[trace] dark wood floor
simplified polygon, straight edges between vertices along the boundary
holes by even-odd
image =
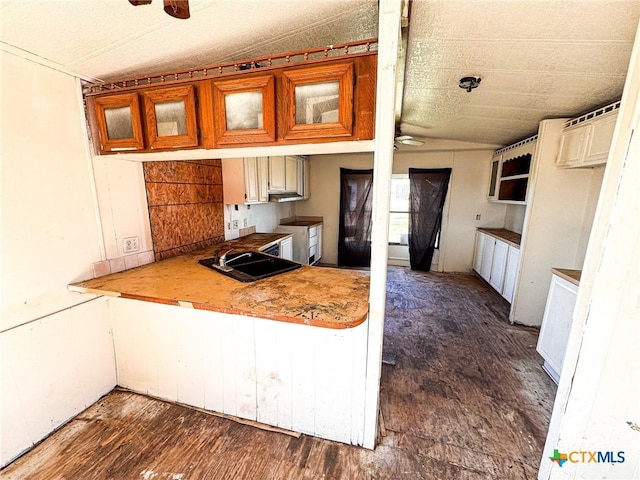
[[[541,361],[535,351],[537,330],[508,325],[508,305],[498,294],[471,275],[420,273],[401,268],[389,268],[385,351],[397,355],[397,365],[383,367],[381,409],[386,432],[375,452],[305,436],[298,438],[266,431],[182,407],[122,391],[109,394],[0,473],[0,478],[9,480],[88,479],[202,480],[207,479],[332,479],[535,480],[556,388],[540,367]]]

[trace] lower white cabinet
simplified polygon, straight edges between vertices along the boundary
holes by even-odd
[[[312,265],[318,263],[322,255],[322,223],[311,225],[280,225],[276,228],[276,232],[281,233],[289,233],[293,235],[293,260],[300,263]]]
[[[491,235],[478,231],[476,234],[476,240],[473,264],[473,269],[486,281],[508,301],[512,302],[517,276],[520,251],[518,247],[510,244]]]
[[[509,246],[509,247],[504,278],[504,284],[502,290],[502,296],[510,303],[512,303],[514,293],[518,270],[520,254],[520,249],[512,245]]]
[[[491,275],[489,279],[489,284],[496,290],[501,293],[503,289],[509,245],[505,242],[496,239],[493,251],[493,256],[491,266]]]
[[[555,382],[558,383],[563,364],[568,339],[571,327],[574,309],[577,296],[578,286],[554,274],[552,278],[537,345],[537,350],[544,359],[543,367]]]
[[[280,242],[280,257],[289,260],[293,260],[293,237],[287,237]]]
[[[491,274],[492,263],[493,257],[493,252],[495,245],[495,238],[489,235],[483,233],[479,234],[486,236],[482,244],[481,262],[479,272],[480,276],[488,282],[489,282]]]

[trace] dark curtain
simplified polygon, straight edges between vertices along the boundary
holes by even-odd
[[[409,226],[409,249],[410,265],[412,270],[429,271],[434,253],[437,237],[441,226],[443,206],[445,201],[451,172],[451,168],[437,169],[419,169],[409,168],[410,193],[409,198],[410,203]]]
[[[341,168],[340,173],[341,184],[340,199],[340,213],[338,255],[338,266],[370,266],[371,254],[371,245],[370,241],[372,220],[373,170],[353,170]]]

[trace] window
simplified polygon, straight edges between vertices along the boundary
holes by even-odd
[[[409,179],[407,174],[393,174],[391,181],[390,215],[389,236],[388,240],[389,244],[402,245],[408,245],[409,219]]]
[[[408,245],[409,221],[409,202],[410,184],[408,174],[393,174],[391,181],[390,214],[389,234],[388,243],[392,245]],[[435,248],[439,249],[439,241],[440,231],[437,232]]]

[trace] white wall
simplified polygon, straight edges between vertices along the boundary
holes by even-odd
[[[115,386],[115,372],[109,327],[103,301],[66,291],[68,283],[92,277],[91,265],[103,258],[98,213],[92,188],[91,167],[84,131],[84,121],[79,92],[79,84],[75,78],[2,51],[1,56],[2,117],[1,234],[0,258],[2,275],[0,332],[2,429],[0,465],[4,465]]]
[[[486,197],[489,179],[492,150],[453,150],[449,151],[410,152],[395,152],[393,174],[407,173],[409,167],[422,168],[452,168],[452,176],[444,215],[439,256],[439,270],[451,272],[467,272],[471,270],[476,226],[503,227],[504,223],[506,205],[487,202]],[[296,215],[324,216],[323,246],[323,263],[337,263],[338,220],[339,216],[340,168],[365,169],[372,168],[373,160],[370,154],[317,155],[310,158],[311,198],[306,201],[296,203]],[[480,220],[476,220],[476,215],[481,215]]]
[[[504,227],[505,229],[516,232],[522,234],[526,209],[526,205],[515,205],[509,204],[506,208]]]
[[[153,261],[153,248],[142,161],[138,162],[122,160],[115,155],[93,156],[92,161],[107,262],[100,272],[100,266],[95,266],[97,275],[117,272]],[[124,252],[124,238],[138,237],[139,250],[130,253]]]
[[[541,325],[551,278],[551,268],[582,269],[583,258],[580,253],[580,245],[584,243],[585,230],[592,221],[585,222],[586,217],[593,212],[594,191],[599,184],[599,172],[592,169],[559,169],[555,164],[559,148],[559,142],[564,124],[563,118],[541,121],[533,161],[520,257],[520,271],[510,315],[510,321],[526,325],[537,326]]]
[[[640,366],[638,360],[638,340],[640,336],[640,199],[640,134],[640,30],[637,34],[618,119],[587,251],[562,372],[538,477],[542,479],[580,479],[603,478],[624,480],[640,478],[640,433],[636,430],[640,422]],[[561,469],[548,459],[555,449],[565,453],[576,451],[602,451],[625,452],[625,461],[621,463],[580,463],[566,462]]]
[[[0,467],[5,465],[44,438],[54,430],[91,405],[103,395],[112,390],[116,384],[115,360],[108,311],[108,305],[105,299],[98,299],[50,315],[26,325],[2,332],[0,336],[0,392],[1,397],[0,436]]]
[[[285,202],[281,203],[269,202],[271,203],[248,205],[238,205],[236,210],[234,205],[225,205],[224,211],[225,225],[225,240],[238,238],[240,229],[255,226],[256,232],[263,233],[272,233],[279,224],[281,219],[293,216],[295,209],[294,204],[300,202]],[[238,220],[238,229],[233,228],[233,220]]]

